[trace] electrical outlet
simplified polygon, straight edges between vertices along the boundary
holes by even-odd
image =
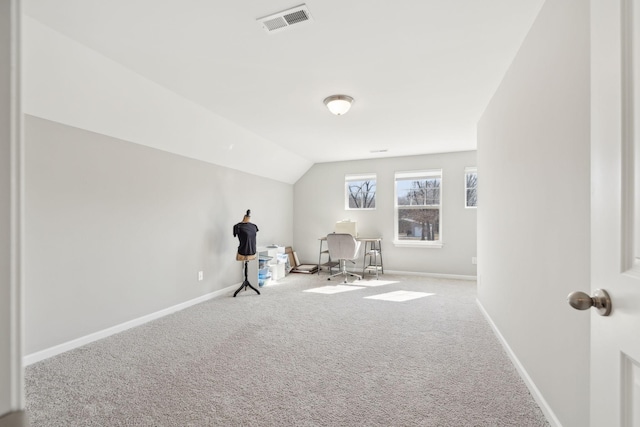
[[[198,274],[198,280],[201,281],[203,280],[203,271],[199,271]]]
[[[472,261],[471,261],[473,265],[477,265],[477,257],[472,257]]]

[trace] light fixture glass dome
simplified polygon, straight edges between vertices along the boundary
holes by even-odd
[[[352,97],[345,95],[333,95],[324,99],[324,103],[332,114],[337,115],[342,115],[349,111],[351,104],[355,101]]]

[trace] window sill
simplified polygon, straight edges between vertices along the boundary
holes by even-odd
[[[402,241],[394,240],[393,242],[394,246],[399,247],[422,248],[431,248],[435,249],[444,247],[443,243],[439,242],[429,242],[431,243],[423,242],[414,242]]]

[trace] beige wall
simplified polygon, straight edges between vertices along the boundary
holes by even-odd
[[[589,422],[589,315],[572,310],[565,301],[568,293],[588,287],[589,280],[590,235],[589,52],[589,3],[578,0],[547,0],[513,63],[481,119],[478,128],[478,164],[481,187],[478,214],[479,300],[552,412],[552,419],[567,427],[587,426]]]
[[[238,241],[232,234],[232,226],[241,220],[247,208],[252,210],[252,221],[259,226],[258,245],[292,243],[293,185],[253,175],[27,115],[25,121],[26,151],[26,310],[25,319],[27,355],[121,324],[241,282],[243,265],[235,260]],[[204,281],[198,281],[198,271],[204,271]]]
[[[476,151],[464,152],[316,164],[295,184],[294,203],[294,248],[303,262],[318,263],[319,238],[333,231],[336,221],[347,218],[357,222],[359,236],[382,237],[384,267],[388,270],[475,277],[477,266],[472,264],[472,257],[476,257],[476,209],[467,209],[464,205],[465,167],[476,166]],[[440,248],[411,248],[394,246],[394,172],[412,170],[443,169],[442,216],[441,220],[444,246]],[[376,210],[345,210],[345,174],[377,173]]]

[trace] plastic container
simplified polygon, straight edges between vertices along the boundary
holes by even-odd
[[[260,276],[259,274],[258,283],[259,287],[263,287],[264,285],[268,283],[271,278],[271,274],[267,274],[263,276]]]

